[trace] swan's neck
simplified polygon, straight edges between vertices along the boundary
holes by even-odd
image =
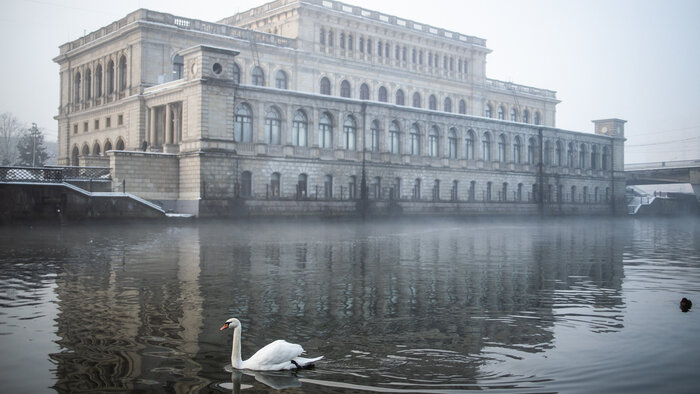
[[[242,365],[241,350],[241,330],[240,325],[235,328],[233,334],[232,348],[231,357],[231,363],[233,368],[237,369],[241,369]]]

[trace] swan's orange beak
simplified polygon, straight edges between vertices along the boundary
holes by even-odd
[[[228,328],[230,323],[225,323],[220,329],[220,330],[224,330]]]

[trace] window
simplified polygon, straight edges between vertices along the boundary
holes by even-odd
[[[124,150],[125,148],[125,144],[121,137],[117,140],[116,146],[116,150]]]
[[[593,145],[591,149],[591,151],[590,168],[594,170],[597,169],[598,165],[597,163],[598,161],[598,149],[597,145]]]
[[[301,173],[298,177],[297,190],[297,198],[300,199],[305,199],[307,196],[307,174],[306,174]]]
[[[121,114],[119,114],[117,118],[117,125],[119,126],[123,125],[123,115]]]
[[[498,161],[502,163],[505,163],[506,159],[506,139],[504,134],[500,134],[498,140]]]
[[[112,150],[112,145],[110,141],[108,140],[107,140],[104,145],[104,151],[106,152],[110,150]]]
[[[275,81],[275,87],[278,89],[286,89],[288,88],[287,83],[287,74],[282,70],[278,70],[276,74]]]
[[[351,88],[350,84],[347,80],[343,80],[341,84],[340,95],[341,97],[350,98],[351,96]]]
[[[378,100],[381,102],[388,102],[388,94],[387,89],[383,86],[381,86],[378,91]]]
[[[490,182],[487,182],[485,197],[485,201],[491,201],[492,199],[492,182],[488,181]]]
[[[465,141],[465,158],[468,160],[474,160],[475,158],[474,152],[475,144],[475,136],[474,131],[470,129],[467,133]]]
[[[362,53],[364,53],[364,37],[361,37],[359,40],[359,51]]]
[[[240,194],[241,197],[250,197],[252,194],[252,175],[250,171],[243,171],[241,175]]]
[[[456,159],[457,157],[457,133],[455,128],[451,128],[448,134],[448,157],[452,159]]]
[[[594,190],[594,197],[593,201],[594,203],[598,203],[599,201],[599,187],[595,187]]]
[[[521,148],[522,150],[521,140],[519,136],[516,136],[514,140],[513,147],[513,161],[516,165],[521,163]]]
[[[562,149],[562,145],[560,141],[557,141],[555,145],[555,149],[554,164],[556,166],[561,166],[562,164],[562,157],[563,152]]]
[[[576,202],[576,186],[571,186],[571,196],[570,201],[572,202]]]
[[[568,145],[567,154],[567,165],[569,168],[573,168],[574,164],[574,152],[573,143],[569,143]]]
[[[437,110],[437,100],[435,95],[430,95],[429,98],[429,109],[432,110]]]
[[[582,143],[580,147],[579,160],[579,168],[584,169],[586,168],[586,154],[587,156],[586,150],[586,146],[583,144]]]
[[[266,143],[271,144],[277,145],[281,144],[281,126],[280,115],[277,109],[271,108],[265,113],[265,135]]]
[[[502,201],[507,201],[508,185],[507,181],[502,184],[502,188],[500,193],[499,198]]]
[[[423,51],[419,51],[419,56],[418,61],[419,65],[422,65],[423,63]]]
[[[102,95],[102,65],[97,65],[95,73],[95,96],[97,97],[101,97]]]
[[[405,105],[405,100],[404,93],[400,88],[396,93],[396,104],[399,105]]]
[[[323,77],[320,82],[320,94],[326,95],[330,95],[331,93],[331,85],[330,81],[327,77]]]
[[[444,101],[444,112],[452,112],[452,102],[450,98],[448,97],[446,97]]]
[[[414,182],[413,191],[413,199],[418,200],[420,200],[421,196],[421,180],[420,178],[416,178]]]
[[[344,148],[348,150],[355,150],[356,142],[355,143],[356,133],[356,123],[353,117],[348,116],[345,121],[343,127],[343,136]]]
[[[280,177],[281,179],[280,173],[276,172],[271,174],[270,183],[270,195],[273,197],[279,197],[280,195]]]
[[[371,39],[368,38],[367,41],[366,50],[367,48],[367,54],[370,55],[372,54],[372,43]]]
[[[105,122],[105,128],[107,128],[111,127],[111,117],[106,117]]]
[[[373,152],[379,151],[379,143],[380,133],[379,122],[378,120],[374,120],[371,125],[370,132],[370,151],[375,151]]]
[[[522,122],[525,123],[529,123],[529,111],[526,109],[527,110],[523,110],[522,118]]]
[[[603,170],[607,170],[608,168],[609,154],[608,147],[603,147],[602,152],[602,160],[601,166]]]
[[[377,199],[381,199],[382,195],[381,190],[381,177],[376,177],[373,179],[372,188],[372,193],[374,198]]]
[[[319,42],[321,45],[325,45],[326,43],[326,36],[325,29],[321,28],[320,30],[319,37]]]
[[[421,108],[421,98],[419,93],[418,92],[414,92],[412,99],[412,106],[416,108]]]
[[[490,118],[492,117],[492,108],[491,104],[487,104],[485,108],[485,117]]]
[[[264,73],[262,69],[258,66],[256,66],[252,71],[251,76],[252,80],[251,81],[252,85],[259,86],[264,86],[265,84],[264,77]]]
[[[404,46],[402,49],[402,61],[406,62],[407,60],[407,48]]]
[[[393,121],[390,126],[389,131],[389,137],[390,139],[389,144],[390,148],[390,152],[394,154],[400,154],[400,130],[399,125],[397,121]]]
[[[438,200],[440,199],[440,181],[441,180],[437,179],[435,181],[434,179],[433,194],[433,200],[437,201]]]
[[[534,124],[536,125],[540,125],[540,114],[539,112],[535,112],[534,117]]]
[[[401,179],[402,178],[398,177],[394,179],[393,192],[391,197],[395,199],[401,199]]]
[[[98,156],[100,155],[100,147],[99,143],[95,142],[93,146],[93,155]]]
[[[100,122],[99,119],[95,119],[97,120],[94,120],[94,130],[99,130],[100,126]]]
[[[401,51],[399,45],[395,46],[395,58],[396,60],[400,60],[401,57],[400,54]]]
[[[487,131],[487,133],[484,133],[482,140],[482,159],[485,161],[489,161],[491,160],[490,151],[491,147],[490,140],[490,135]]]
[[[87,100],[91,99],[91,80],[92,78],[91,71],[88,67],[85,72],[85,81],[84,86],[85,84],[85,99]]]
[[[527,156],[528,154],[527,160],[528,158],[528,164],[535,164],[535,139],[531,137],[528,141]]]
[[[523,184],[521,183],[520,182],[517,186],[517,190],[516,197],[517,201],[522,201],[523,193],[522,195],[523,189]]]
[[[331,199],[333,195],[333,177],[330,175],[325,175],[324,180],[324,197],[327,199]]]
[[[459,103],[459,113],[462,114],[466,114],[467,110],[467,108],[465,100],[461,99]]]
[[[252,142],[252,112],[250,108],[247,104],[243,104],[238,107],[235,114],[234,125],[234,141],[239,142]]]
[[[83,132],[88,132],[88,122],[86,121],[87,122],[83,122]]]
[[[74,81],[74,102],[77,103],[80,101],[81,97],[81,74],[82,73],[78,72],[75,74]]]
[[[516,108],[511,108],[510,113],[510,119],[512,122],[516,122],[517,120],[517,113],[515,109]]]
[[[377,55],[380,57],[384,56],[383,55],[383,45],[382,41],[378,41],[377,46]]]
[[[178,80],[183,78],[184,68],[184,60],[182,56],[180,55],[175,55],[173,58],[173,80]]]
[[[415,155],[420,155],[420,132],[419,127],[417,123],[413,123],[410,130],[410,154]]]
[[[551,165],[552,148],[549,140],[546,140],[544,146],[544,153],[543,157],[545,166],[546,165]]]
[[[468,192],[468,200],[471,201],[475,201],[476,191],[476,181],[472,181],[471,180],[470,185]]]
[[[292,144],[296,146],[307,146],[307,137],[308,123],[306,115],[302,110],[296,110],[295,116],[293,120],[292,131]]]
[[[439,135],[437,126],[432,126],[428,136],[429,148],[429,155],[433,157],[439,157]]]
[[[356,176],[353,175],[349,177],[348,188],[348,195],[349,199],[355,199],[357,196],[357,191],[356,193],[357,187],[357,181]]]
[[[500,120],[504,120],[505,112],[505,108],[503,106],[499,106],[498,111],[498,119]]]
[[[82,155],[84,156],[88,156],[90,153],[89,146],[86,144],[84,144],[82,150]]]
[[[369,87],[366,83],[363,83],[360,88],[360,99],[363,100],[369,100],[369,96],[370,92]]]
[[[459,196],[458,195],[458,182],[457,180],[453,180],[451,191],[451,201],[457,201]]]
[[[106,73],[107,93],[108,94],[112,94],[114,91],[114,63],[111,59],[107,65]]]
[[[328,32],[328,39],[327,43],[329,47],[333,47],[333,33],[330,29]]]
[[[233,73],[232,75],[234,83],[239,84],[240,84],[241,80],[241,74],[240,69],[238,65],[234,63],[233,66]]]
[[[417,54],[415,49],[412,49],[412,63],[417,63]]]
[[[333,135],[332,124],[331,116],[325,111],[321,116],[319,124],[319,147],[324,148],[332,148],[332,139]]]
[[[344,33],[340,33],[339,40],[339,45],[341,49],[345,49],[345,35]]]
[[[122,55],[119,62],[119,85],[120,91],[124,91],[126,89],[127,83],[127,71],[126,56]]]

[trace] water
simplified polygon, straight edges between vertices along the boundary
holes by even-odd
[[[558,219],[539,222],[478,221],[375,223],[333,222],[272,223],[206,222],[179,225],[151,224],[79,225],[63,227],[5,227],[0,229],[0,383],[4,392],[85,392],[122,391],[155,392],[263,392],[293,386],[304,392],[459,392],[488,389],[493,392],[599,392],[622,393],[695,392],[700,385],[700,312],[700,221],[696,220]],[[274,339],[283,338],[303,345],[309,356],[325,355],[315,368],[294,373],[230,373],[231,331],[218,331],[224,320],[233,315],[243,321],[243,358]],[[695,309],[683,314],[678,305],[682,296],[696,301]]]

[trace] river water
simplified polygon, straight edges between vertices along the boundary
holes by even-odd
[[[97,224],[0,228],[0,381],[3,392],[262,392],[295,387],[297,392],[461,392],[487,389],[492,392],[524,392],[695,393],[700,385],[700,224],[699,220],[555,219],[540,221],[469,220],[378,223],[344,222],[248,223],[216,221],[146,224]],[[231,330],[218,331],[229,316],[241,319],[243,358],[279,337],[303,345],[309,356],[325,355],[314,369],[290,373],[230,372]],[[683,296],[698,304],[686,314],[678,307]]]

